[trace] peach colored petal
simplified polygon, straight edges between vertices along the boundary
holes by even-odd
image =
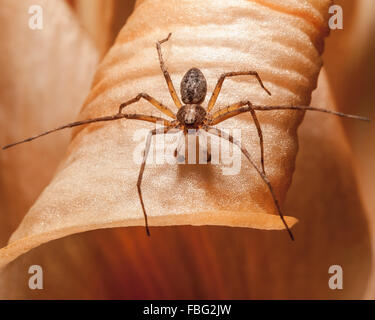
[[[18,1],[0,0],[0,38],[2,43],[0,53],[0,110],[1,146],[31,134],[42,131],[47,127],[69,121],[76,116],[89,88],[98,57],[97,53],[70,10],[62,1],[56,0]],[[71,133],[67,131],[45,139],[35,144],[28,144],[21,148],[0,153],[0,243],[3,247],[34,201],[51,179],[67,147]],[[39,5],[43,8],[44,26],[43,30],[32,30],[27,26],[31,15],[28,11],[31,5]]]
[[[375,99],[375,92],[372,87],[375,80],[374,66],[375,48],[373,41],[375,34],[375,2],[370,0],[355,1],[343,0],[340,3],[345,14],[344,21],[344,33],[340,30],[332,32],[323,57],[327,71],[328,77],[332,85],[333,93],[340,111],[352,113],[359,113],[365,115],[374,121],[375,117],[374,103]],[[375,199],[374,195],[375,181],[374,159],[375,155],[375,125],[363,126],[354,122],[344,122],[344,127],[352,148],[358,176],[358,183],[367,211],[373,242],[372,247],[373,265],[375,265]],[[375,271],[373,267],[367,298],[375,299]]]
[[[170,105],[171,100],[159,69],[154,42],[173,31],[173,38],[163,47],[172,79],[176,82],[190,66],[199,67],[207,76],[209,93],[221,72],[249,69],[258,71],[273,95],[270,99],[253,80],[244,77],[226,82],[218,103],[222,106],[235,101],[251,98],[254,103],[276,104],[308,104],[320,69],[323,38],[326,33],[326,18],[330,1],[315,1],[293,2],[296,9],[289,13],[279,7],[281,1],[274,1],[275,7],[259,1],[232,1],[223,2],[191,1],[141,1],[98,70],[90,93],[79,117],[83,119],[115,113],[120,103],[144,91]],[[144,225],[135,185],[139,166],[133,162],[134,132],[139,128],[151,128],[146,124],[124,121],[91,126],[77,130],[68,152],[55,177],[36,202],[11,238],[8,246],[0,251],[0,264],[4,265],[26,251],[42,243],[73,233],[106,227]],[[264,229],[283,229],[282,224],[275,212],[271,196],[255,171],[243,160],[241,175],[225,177],[216,166],[173,166],[167,165],[149,166],[144,175],[143,193],[151,225],[206,224],[250,227]],[[258,114],[265,137],[266,171],[282,203],[291,181],[297,149],[297,129],[304,114],[291,111]],[[259,152],[256,131],[247,114],[227,121],[222,127],[242,129],[242,138],[253,158],[258,160]],[[150,106],[140,103],[132,109],[144,113],[155,112]],[[292,226],[297,220],[287,216],[287,222]]]
[[[125,1],[121,0],[108,0],[104,1],[100,0],[72,0],[71,2],[76,13],[80,21],[91,37],[99,51],[101,55],[104,55],[113,44],[116,36],[124,24],[131,13],[134,7],[135,0],[129,0]]]

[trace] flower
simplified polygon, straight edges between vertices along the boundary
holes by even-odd
[[[339,119],[307,113],[299,133],[299,150],[292,184],[283,211],[301,221],[294,229],[297,242],[291,243],[283,232],[216,227],[159,227],[151,229],[151,240],[146,237],[142,227],[94,231],[57,240],[32,250],[11,263],[1,275],[3,297],[54,298],[338,298],[363,297],[369,279],[371,258],[370,233],[356,184],[352,166],[352,157]],[[296,2],[264,1],[233,1],[211,5],[206,1],[182,2],[145,0],[137,3],[135,10],[97,70],[91,90],[78,117],[82,119],[114,113],[121,102],[145,91],[167,103],[170,99],[158,65],[154,42],[172,31],[174,36],[165,48],[168,67],[175,83],[192,63],[204,70],[211,90],[220,73],[238,68],[257,68],[273,93],[272,98],[265,97],[254,83],[246,78],[227,82],[220,99],[223,104],[250,96],[258,103],[308,104],[320,69],[322,46],[330,1],[307,1],[315,10],[307,10]],[[135,186],[138,168],[129,156],[132,149],[131,134],[136,128],[148,126],[130,121],[82,128],[73,132],[73,139],[53,179],[25,217],[6,248],[0,251],[0,261],[6,262],[37,245],[78,232],[108,227],[143,224]],[[247,212],[252,225],[266,229],[276,228],[278,222],[272,220],[272,204],[258,176],[245,165],[241,177],[225,178],[213,171],[208,173],[200,168],[152,167],[145,173],[144,196],[152,222],[159,225],[200,224],[216,221],[226,225],[242,226],[241,213]],[[42,1],[45,16],[54,13],[55,30],[47,24],[48,33],[30,34],[39,38],[42,51],[51,65],[46,71],[52,75],[67,75],[63,88],[54,92],[52,84],[28,80],[30,95],[26,101],[42,97],[43,109],[39,99],[26,108],[42,114],[55,123],[37,118],[29,123],[35,130],[70,121],[86,94],[98,52],[92,47],[75,19],[62,3],[58,4],[59,16],[53,7]],[[36,143],[3,156],[2,181],[10,182],[4,208],[10,207],[20,219],[25,208],[42,188],[43,181],[37,181],[40,174],[49,175],[62,155],[60,150],[48,159],[46,150],[64,149],[66,134],[58,139],[49,136],[38,148]],[[284,198],[291,181],[297,149],[296,129],[302,120],[301,112],[280,113],[259,115],[265,133],[267,170],[280,198]],[[41,292],[25,291],[26,269],[31,264],[39,264],[44,268],[45,282],[54,285]],[[326,74],[322,73],[312,104],[329,110],[334,104]],[[245,137],[252,156],[257,157],[258,149],[254,124],[245,116],[228,123],[249,131]],[[343,292],[328,290],[329,266],[339,263],[344,269],[347,281]],[[10,69],[11,88],[20,86],[23,73],[26,79],[38,72],[30,70],[33,60],[25,55],[15,61],[15,67],[26,64],[19,75]],[[3,115],[7,135],[19,135],[18,127],[29,130],[21,121],[17,124]],[[64,117],[57,117],[50,106],[55,102],[71,106],[70,110],[61,107]],[[16,8],[28,8],[26,2],[11,6],[12,19],[25,17]],[[22,191],[18,202],[13,198],[20,183],[31,189],[29,197]],[[30,166],[31,178],[26,173],[16,178],[24,158]],[[19,106],[20,94],[13,90],[9,100],[23,112],[25,106]],[[153,110],[145,104],[140,103],[131,110]],[[21,39],[27,38],[34,45],[23,29],[16,35]],[[186,195],[193,195],[194,203],[187,203]],[[52,53],[44,48],[43,43],[50,43]],[[232,216],[221,213],[232,207]],[[47,79],[45,72],[35,79]],[[100,41],[102,51],[108,41]],[[213,25],[220,16],[220,27]],[[5,170],[12,165],[15,173]],[[284,28],[275,28],[276,22]]]

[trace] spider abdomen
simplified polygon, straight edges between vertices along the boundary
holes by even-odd
[[[203,74],[200,70],[196,68],[191,68],[193,69],[188,70],[182,79],[180,88],[182,101],[186,104],[200,104],[204,101],[207,91],[207,83],[205,78]]]

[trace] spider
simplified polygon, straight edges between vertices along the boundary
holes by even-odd
[[[111,121],[123,119],[139,120],[154,123],[162,123],[163,127],[151,130],[148,134],[146,141],[143,158],[138,177],[137,186],[138,193],[144,217],[146,232],[150,236],[147,215],[142,194],[141,185],[146,162],[150,148],[152,137],[159,134],[164,134],[181,131],[186,135],[189,129],[202,130],[226,140],[240,148],[241,151],[260,176],[270,192],[276,209],[291,239],[294,240],[294,236],[286,222],[273,188],[266,174],[264,164],[264,147],[262,130],[255,111],[289,110],[322,112],[338,116],[365,121],[371,121],[367,118],[309,106],[275,106],[255,105],[248,101],[241,101],[230,105],[215,112],[211,112],[216,102],[225,79],[231,77],[248,75],[254,77],[265,92],[269,95],[272,94],[264,85],[257,71],[244,71],[223,73],[218,80],[205,110],[202,106],[207,93],[207,82],[202,72],[196,68],[192,68],[186,72],[181,81],[180,89],[181,93],[181,101],[178,96],[164,62],[161,49],[162,44],[170,39],[171,33],[164,39],[156,42],[156,47],[161,70],[166,81],[170,95],[178,109],[177,113],[172,112],[170,108],[164,105],[146,93],[140,93],[136,97],[121,104],[117,113],[113,115],[73,122],[20,141],[4,146],[3,150],[19,144],[31,141],[40,137],[56,131],[97,122]],[[260,145],[260,157],[261,169],[255,164],[246,148],[230,134],[219,129],[214,126],[230,118],[249,112],[256,126]],[[172,120],[145,114],[131,113],[123,113],[123,109],[141,99],[145,99],[165,115],[173,119]],[[177,156],[177,148],[174,155]]]

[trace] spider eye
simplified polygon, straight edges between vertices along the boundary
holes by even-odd
[[[181,96],[183,103],[188,104],[199,104],[203,102],[205,98],[207,91],[207,83],[205,78],[203,74],[198,68],[193,68],[186,72],[186,73],[181,81],[181,85],[180,88],[181,92]]]

